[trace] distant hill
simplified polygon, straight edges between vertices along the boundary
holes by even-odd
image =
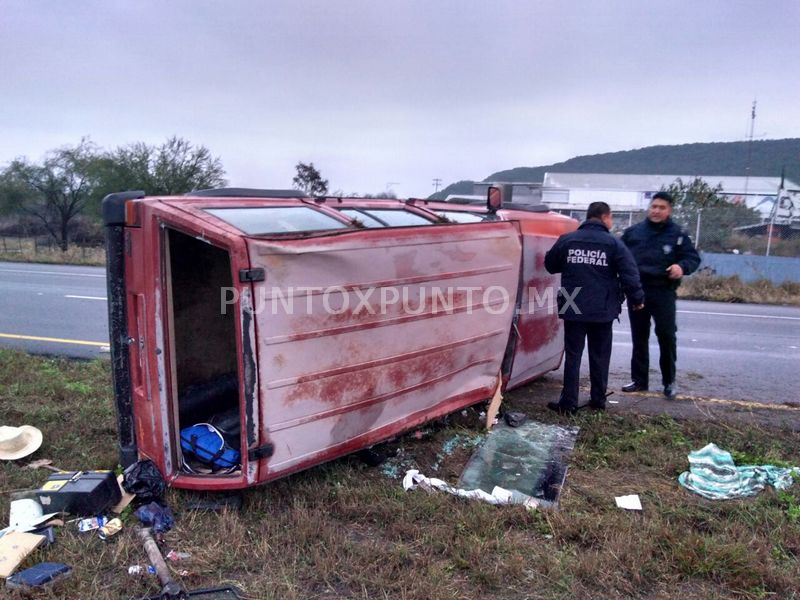
[[[580,156],[555,164],[535,167],[519,167],[494,173],[482,181],[527,182],[541,182],[545,172],[570,172],[636,174],[715,175],[745,176],[748,153],[748,141],[737,142],[703,143],[653,146],[632,150]],[[786,177],[800,184],[800,137],[776,140],[761,140],[752,142],[750,176],[780,176],[782,165],[786,166]],[[472,181],[459,181],[432,195],[431,199],[443,199],[451,194],[466,194],[472,192]]]

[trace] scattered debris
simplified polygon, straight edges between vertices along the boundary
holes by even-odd
[[[0,577],[8,577],[12,575],[20,563],[40,545],[44,543],[45,539],[43,536],[34,534],[14,531],[11,531],[0,537]]]
[[[400,447],[394,457],[390,458],[381,465],[381,471],[384,476],[391,479],[400,479],[406,471],[414,467],[415,463],[412,457],[407,454],[404,448]]]
[[[122,521],[118,518],[114,518],[109,521],[103,526],[99,528],[98,535],[100,539],[105,540],[115,535],[121,531],[123,527]]]
[[[110,509],[111,512],[115,514],[121,514],[127,507],[137,496],[136,494],[126,491],[123,487],[124,474],[117,477],[117,483],[119,487],[121,498],[119,502]]]
[[[104,526],[107,522],[107,518],[103,515],[94,517],[82,519],[78,521],[78,532],[86,532],[95,530],[99,529]]]
[[[527,414],[520,412],[506,412],[503,416],[504,420],[506,424],[512,427],[517,427],[523,424],[527,421]]]
[[[187,591],[182,585],[174,580],[168,567],[149,529],[145,528],[137,529],[137,534],[143,543],[145,551],[151,563],[154,570],[162,586],[160,594],[151,598],[159,600],[172,598],[179,599],[196,597],[209,598],[241,599],[240,590],[232,586],[191,591]],[[188,571],[183,570],[180,572],[188,575]]]
[[[0,460],[18,460],[32,454],[41,446],[43,439],[42,433],[38,428],[27,425],[23,425],[19,427],[7,426],[0,426]]]
[[[137,530],[137,534],[143,543],[146,554],[152,565],[162,585],[161,596],[166,598],[181,597],[184,591],[181,585],[172,579],[170,571],[163,558],[157,544],[153,538],[150,529],[146,528],[141,528]]]
[[[53,473],[37,493],[39,502],[50,511],[65,512],[79,516],[87,516],[101,514],[121,500],[121,494],[118,483],[113,471],[103,470],[99,471],[85,471]]]
[[[123,473],[123,480],[122,487],[125,492],[135,495],[144,502],[161,499],[166,491],[166,483],[160,471],[153,461],[147,459],[141,460],[127,467]]]
[[[793,473],[800,475],[800,467],[785,468],[768,465],[747,465],[736,467],[731,454],[710,443],[699,450],[690,452],[688,456],[690,467],[689,471],[681,473],[678,478],[679,483],[687,489],[708,499],[719,500],[738,498],[755,495],[769,485],[779,490],[785,490],[793,484]]]
[[[57,583],[71,575],[73,569],[66,564],[60,563],[45,562],[26,569],[10,577],[6,581],[6,586],[12,589],[25,590],[35,588],[53,588]]]
[[[43,546],[49,546],[55,543],[56,539],[55,534],[55,525],[46,525],[48,526],[41,527],[31,531],[34,534],[43,536],[45,539]]]
[[[557,505],[567,470],[567,462],[576,440],[579,429],[573,426],[563,426],[529,421],[515,428],[500,424],[487,435],[484,442],[473,454],[462,473],[458,485],[465,489],[478,489],[488,492],[498,486],[504,489],[514,490],[526,497],[531,497],[545,505]]]
[[[22,468],[27,469],[35,470],[41,468],[45,468],[55,472],[60,472],[60,469],[52,465],[52,459],[39,459],[29,463]]]
[[[628,495],[617,497],[615,499],[617,507],[628,510],[636,510],[641,511],[642,509],[641,501],[639,496],[635,494],[631,495]]]
[[[155,575],[156,573],[155,567],[151,565],[144,566],[140,565],[132,565],[128,567],[128,574],[132,576],[136,576],[141,575],[146,573],[148,574]]]
[[[11,501],[9,515],[9,531],[29,532],[40,527],[54,517],[59,513],[53,513],[43,514],[43,509],[40,503],[34,498],[21,498]]]
[[[164,533],[170,530],[174,524],[174,517],[170,508],[157,502],[153,501],[138,508],[134,513],[141,523],[147,527],[151,527],[155,533]]]
[[[191,554],[187,552],[178,552],[174,550],[170,550],[165,558],[173,562],[177,562],[191,558]]]
[[[403,488],[408,491],[418,486],[428,491],[439,490],[463,498],[483,501],[494,505],[515,504],[521,504],[530,509],[545,507],[542,502],[513,490],[509,490],[496,486],[488,493],[480,489],[467,490],[451,486],[442,480],[434,478],[429,478],[413,469],[407,472],[403,480]]]
[[[436,461],[431,467],[434,471],[438,471],[444,458],[453,455],[456,450],[461,449],[471,449],[480,444],[485,438],[485,434],[477,434],[469,435],[458,434],[445,441],[442,446],[442,451],[436,455]]]

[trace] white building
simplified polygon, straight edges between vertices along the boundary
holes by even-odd
[[[654,193],[669,186],[679,178],[685,183],[689,183],[699,176],[713,188],[721,184],[723,194],[730,202],[741,203],[758,210],[765,219],[770,216],[781,181],[781,177],[756,177],[693,175],[634,175],[567,173],[546,173],[542,185],[542,201],[555,209],[585,210],[592,201],[602,200],[607,202],[614,211],[623,212],[642,210],[646,208]],[[786,179],[783,188],[787,190],[799,190],[800,186]]]
[[[687,185],[699,176],[712,187],[722,186],[722,195],[732,202],[744,204],[759,211],[765,220],[770,217],[781,182],[781,177],[757,177],[693,175],[645,175],[578,173],[555,173],[547,172],[541,182],[514,182],[510,184],[513,201],[528,204],[546,204],[553,210],[581,218],[590,203],[597,201],[606,201],[615,213],[635,213],[646,209],[653,195],[663,188],[667,188],[679,178]],[[800,185],[785,179],[780,211],[777,217],[791,220],[800,219]],[[500,185],[501,182],[484,182],[475,184],[472,198],[485,198],[487,188],[491,185]]]

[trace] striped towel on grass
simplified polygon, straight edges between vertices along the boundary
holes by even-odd
[[[690,466],[689,471],[679,474],[679,483],[689,490],[709,499],[718,500],[738,498],[755,495],[769,485],[779,490],[787,489],[793,482],[792,472],[800,476],[800,468],[783,468],[770,465],[754,465],[736,466],[730,453],[719,448],[712,443],[699,450],[689,453],[688,458]]]

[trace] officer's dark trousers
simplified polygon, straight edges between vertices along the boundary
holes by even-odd
[[[677,353],[676,332],[676,291],[668,287],[646,286],[644,290],[645,294],[645,307],[638,311],[632,311],[629,305],[629,314],[633,347],[632,351],[631,368],[632,381],[644,387],[648,387],[649,361],[649,340],[651,317],[655,324],[655,333],[658,341],[660,354],[659,361],[664,386],[675,382]]]
[[[588,338],[588,347],[591,387],[590,404],[599,407],[605,407],[606,392],[611,351],[612,347],[612,322],[587,322],[564,320],[565,352],[563,383],[560,404],[566,408],[575,408],[578,404],[580,368],[585,342]]]

